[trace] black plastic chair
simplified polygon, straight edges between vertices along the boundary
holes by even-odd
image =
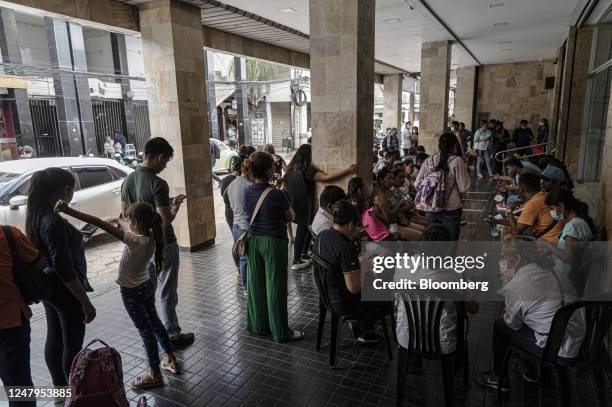
[[[578,301],[562,307],[555,313],[548,336],[546,344],[541,354],[535,354],[512,342],[504,358],[501,375],[499,379],[500,384],[508,381],[508,367],[511,354],[515,353],[535,366],[539,378],[544,370],[551,370],[555,375],[557,398],[560,406],[575,406],[575,381],[569,378],[569,369],[573,367],[580,369],[591,370],[596,384],[598,403],[600,407],[607,407],[607,393],[605,384],[604,361],[607,357],[603,343],[604,338],[612,322],[612,303],[601,301]],[[585,311],[586,323],[586,332],[578,356],[567,363],[561,363],[557,355],[562,344],[568,323],[574,313],[582,309]],[[542,402],[542,388],[540,380],[538,384],[540,406]],[[498,398],[502,400],[501,384],[498,390]]]
[[[329,270],[333,270],[333,266],[323,259],[314,253],[312,253],[313,265],[313,272],[319,295],[319,319],[316,346],[316,350],[320,352],[322,338],[327,312],[329,311],[331,315],[331,327],[330,356],[329,363],[330,367],[335,367],[338,339],[338,331],[346,321],[361,321],[367,318],[370,318],[376,321],[380,321],[387,347],[390,362],[393,358],[392,349],[386,322],[386,318],[387,312],[383,309],[378,309],[372,310],[366,313],[356,314],[348,314],[340,315],[333,310],[325,281],[325,273]]]
[[[462,386],[469,387],[469,361],[466,334],[466,315],[464,302],[454,302],[457,314],[456,339],[456,351],[450,354],[442,354],[440,344],[440,322],[445,302],[432,298],[422,298],[415,296],[408,298],[405,294],[401,294],[403,304],[397,304],[405,307],[408,321],[408,335],[409,341],[407,349],[399,345],[396,399],[396,403],[398,407],[402,406],[404,401],[404,384],[410,360],[439,360],[441,364],[443,381],[445,406],[450,407],[454,406],[454,386],[458,366],[462,371]]]

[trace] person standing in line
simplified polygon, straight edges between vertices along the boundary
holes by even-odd
[[[247,178],[244,165],[248,158],[245,158],[245,160],[241,160],[241,172],[230,185],[227,190],[225,196],[227,196],[233,215],[232,235],[235,242],[237,240],[248,230],[249,223],[245,209],[244,202],[245,191],[246,187],[250,185],[249,179]],[[239,273],[245,293],[247,286],[247,260],[246,256],[239,256]]]
[[[445,202],[445,206],[443,210],[438,212],[426,212],[427,220],[431,223],[439,223],[444,224],[450,228],[452,240],[456,241],[459,239],[462,214],[462,207],[461,194],[465,193],[469,188],[470,182],[469,174],[464,160],[453,154],[457,146],[458,141],[455,135],[451,133],[443,133],[439,139],[439,153],[435,154],[427,159],[422,165],[415,181],[415,186],[418,192],[420,185],[423,181],[432,171],[444,171]]]
[[[220,189],[222,179],[214,172],[214,168],[216,164],[216,160],[220,158],[220,150],[219,148],[214,141],[210,140],[209,139],[210,146],[211,168],[211,173],[212,179],[216,181],[217,185]]]
[[[242,163],[242,159],[240,156],[236,159],[232,161],[232,165],[233,163],[232,173],[224,177],[221,182],[220,189],[221,195],[223,198],[225,210],[225,217],[231,233],[232,231],[234,221],[234,217],[229,198],[226,193],[228,187],[238,176],[242,175],[241,170]],[[239,257],[232,252],[232,257],[238,273],[239,273]]]
[[[85,332],[85,325],[93,321],[97,312],[86,293],[93,291],[87,278],[87,267],[82,233],[53,210],[58,200],[72,202],[76,180],[71,173],[63,169],[51,167],[37,172],[32,177],[27,203],[26,222],[26,232],[29,240],[35,244],[46,263],[46,273],[50,275],[53,292],[52,296],[43,302],[47,324],[47,336],[45,346],[45,358],[54,386],[67,386],[72,362],[75,356],[82,348]]]
[[[393,153],[395,160],[400,160],[400,153],[399,148],[400,150],[399,130],[396,128],[392,128],[387,137],[386,142],[386,151]]]
[[[411,124],[408,120],[408,122],[406,122],[404,127],[401,132],[401,146],[403,153],[403,157],[408,157],[410,154],[410,150],[413,146],[412,141],[410,135],[410,128]]]
[[[273,175],[273,157],[265,152],[255,152],[246,161],[244,169],[252,183],[245,188],[244,205],[248,220],[251,224],[246,240],[247,274],[247,330],[254,335],[272,335],[274,342],[283,342],[302,339],[304,335],[303,330],[292,330],[288,324],[287,301],[287,277],[288,249],[286,223],[294,220],[294,214],[286,195],[280,190],[269,185]],[[303,144],[300,148],[311,146]]]
[[[476,170],[478,178],[483,178],[481,171],[481,166],[483,158],[486,163],[487,169],[490,176],[494,176],[491,162],[489,154],[489,149],[491,141],[491,131],[487,127],[487,120],[482,120],[480,129],[475,132],[474,137],[474,149],[477,154]]]
[[[531,144],[534,139],[533,131],[528,127],[528,121],[524,119],[520,121],[520,126],[514,130],[512,138],[517,148],[527,147]]]
[[[19,270],[13,270],[13,255],[8,241],[9,237],[5,235],[4,226],[0,230],[0,308],[3,312],[0,316],[0,379],[6,390],[8,386],[33,386],[30,364],[30,347],[31,331],[29,319],[33,316],[30,308],[25,302],[18,287],[15,282],[13,275]],[[36,248],[17,227],[7,226],[10,230],[15,244],[16,256],[25,263],[42,272],[44,264]],[[9,401],[9,407],[36,407],[36,401],[21,402]]]
[[[287,165],[284,159],[279,155],[275,153],[275,148],[273,144],[267,144],[264,149],[264,151],[272,155],[274,159],[274,175],[273,184],[278,187],[279,187],[284,173],[287,171]]]
[[[296,270],[304,268],[310,265],[307,255],[311,237],[308,228],[312,223],[314,215],[315,182],[329,182],[356,172],[356,165],[352,165],[330,174],[325,173],[312,163],[312,146],[302,144],[290,162],[285,177],[285,183],[290,203],[295,213],[295,218],[293,222],[297,224],[294,248],[294,256],[291,269]]]
[[[162,218],[165,229],[164,268],[161,272],[157,274],[153,257],[149,264],[149,271],[152,280],[161,290],[161,316],[175,350],[183,349],[194,342],[194,333],[182,333],[176,310],[178,298],[179,248],[172,224],[186,196],[180,195],[171,200],[169,194],[169,187],[167,182],[158,176],[165,168],[173,156],[173,149],[165,138],[156,137],[149,140],[145,146],[143,163],[137,170],[131,173],[125,178],[121,190],[122,217],[127,218],[127,211],[130,206],[136,203],[142,202],[150,204]]]

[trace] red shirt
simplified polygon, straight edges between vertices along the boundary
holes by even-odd
[[[13,269],[13,261],[9,245],[4,235],[4,231],[0,227],[0,329],[12,328],[21,326],[21,319],[22,315],[29,319],[31,316],[31,310],[24,301],[19,290],[14,281],[12,267]],[[26,263],[33,263],[38,259],[39,253],[36,248],[19,229],[15,227],[11,227],[14,237],[18,257]]]

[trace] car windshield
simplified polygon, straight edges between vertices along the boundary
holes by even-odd
[[[215,139],[210,139],[215,141],[212,141],[217,145],[220,150],[224,150],[229,148],[226,144],[220,141]]]
[[[6,194],[20,177],[23,174],[4,172],[0,172],[0,199]]]

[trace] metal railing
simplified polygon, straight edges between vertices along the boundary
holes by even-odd
[[[494,156],[495,160],[503,164],[509,156],[503,156],[506,154],[522,150],[532,149],[535,147],[544,147],[544,151],[540,153],[531,154],[525,155],[520,156],[521,159],[526,159],[534,157],[537,157],[549,154],[553,154],[555,152],[555,148],[553,146],[552,150],[548,151],[548,147],[549,143],[543,143],[509,149],[498,151]],[[504,165],[502,170],[505,176],[506,170]]]

